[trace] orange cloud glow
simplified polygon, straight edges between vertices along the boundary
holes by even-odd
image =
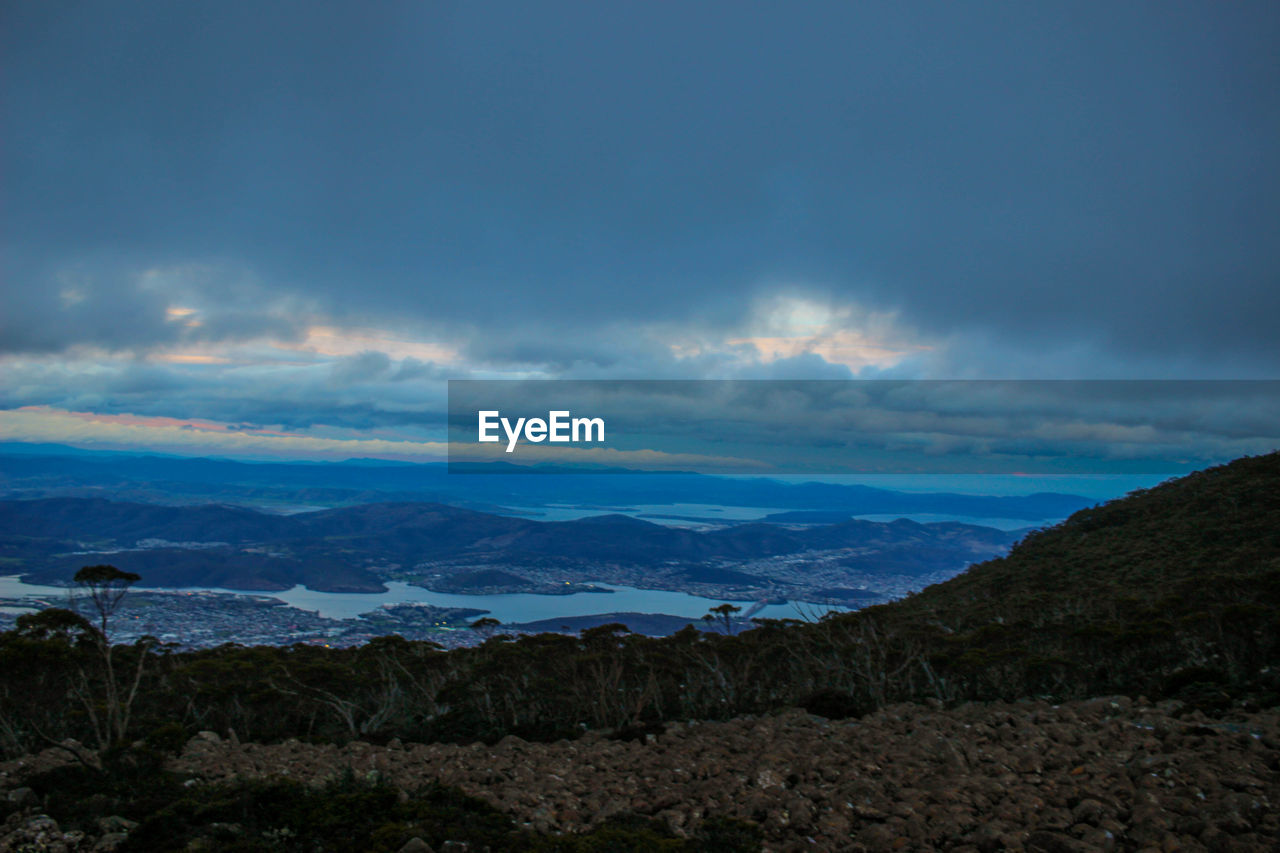
[[[29,406],[0,412],[0,440],[50,442],[89,447],[147,449],[191,455],[202,455],[212,453],[318,459],[337,459],[360,457],[426,461],[442,460],[447,450],[445,443],[384,439],[342,439],[313,436],[298,432],[242,427],[209,420],[69,411],[45,406]]]
[[[303,351],[330,356],[349,356],[371,351],[386,353],[392,359],[414,358],[426,361],[450,363],[457,360],[459,354],[457,349],[442,343],[405,340],[389,336],[385,331],[364,329],[346,329],[330,326],[317,325],[309,327],[305,338],[296,348]]]

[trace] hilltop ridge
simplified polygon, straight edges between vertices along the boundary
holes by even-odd
[[[848,575],[851,567],[864,574],[918,575],[958,571],[970,563],[1004,551],[1017,535],[977,524],[851,521],[827,525],[798,527],[746,522],[705,531],[671,527],[615,513],[566,521],[545,521],[494,514],[432,502],[367,503],[284,516],[224,505],[166,506],[91,498],[50,498],[0,502],[0,557],[31,581],[66,583],[86,559],[126,562],[153,587],[209,586],[264,590],[288,589],[299,582],[321,591],[380,592],[386,579],[452,589],[456,576],[497,569],[538,591],[538,572],[563,581],[640,580],[661,588],[682,588],[689,578],[707,580],[731,572],[739,589],[762,592],[779,583],[803,591],[792,578],[769,574],[768,558],[821,551],[832,551],[833,576]],[[816,587],[839,585],[824,580]]]

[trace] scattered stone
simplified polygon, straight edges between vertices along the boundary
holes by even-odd
[[[669,726],[651,741],[610,739],[593,732],[578,740],[539,744],[511,736],[496,744],[308,744],[293,740],[270,746],[197,735],[167,768],[205,784],[240,777],[281,776],[319,785],[353,770],[411,791],[433,781],[453,785],[498,807],[521,825],[555,833],[582,832],[617,814],[638,813],[655,817],[684,837],[695,837],[703,820],[722,816],[755,822],[766,834],[765,850],[960,850],[977,853],[1009,849],[1053,853],[1204,850],[1265,851],[1280,850],[1280,711],[1250,711],[1190,723],[1175,705],[1106,697],[1054,707],[1039,701],[963,705],[953,709],[897,704],[845,725],[798,712]],[[100,837],[69,846],[50,819],[30,814],[39,801],[16,787],[6,797],[28,804],[0,828],[0,851],[23,848],[97,850],[121,845],[132,823],[116,816],[103,819]],[[0,765],[0,778],[17,787],[29,773],[73,760],[63,751],[50,751]]]
[[[399,853],[435,853],[432,847],[420,838],[414,837],[399,849]]]
[[[20,787],[9,792],[7,799],[13,805],[19,808],[36,807],[40,802],[39,798],[31,788],[27,787]]]
[[[1061,833],[1041,830],[1032,832],[1026,842],[1026,848],[1029,853],[1093,853],[1094,848],[1088,844]]]
[[[104,834],[100,837],[91,849],[92,853],[113,853],[122,849],[128,840],[128,834],[121,832],[112,832]]]
[[[131,820],[118,815],[112,815],[106,817],[100,818],[97,822],[100,831],[106,834],[115,833],[129,833],[139,825],[137,821]]]

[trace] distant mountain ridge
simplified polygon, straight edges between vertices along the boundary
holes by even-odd
[[[404,565],[430,560],[470,560],[502,565],[544,560],[627,565],[694,564],[719,560],[737,561],[812,551],[859,548],[902,554],[905,566],[922,554],[947,566],[999,553],[1013,541],[1013,535],[996,529],[956,523],[919,524],[904,520],[887,523],[851,520],[837,524],[797,529],[762,523],[748,523],[704,532],[668,527],[621,515],[607,515],[560,522],[536,521],[432,503],[366,504],[287,516],[269,514],[233,506],[211,505],[178,507],[77,498],[0,501],[0,545],[11,562],[21,560],[21,570],[41,580],[65,580],[83,563],[97,561],[126,563],[156,586],[228,586],[230,578],[250,589],[283,588],[299,582],[319,589],[334,588],[333,572],[340,578],[337,588],[354,591],[378,591],[382,584],[364,565],[370,558]],[[104,551],[143,548],[119,554],[67,554],[71,551]],[[225,547],[193,549],[179,543],[226,543]]]
[[[164,503],[241,502],[313,503],[327,505],[397,501],[434,502],[488,509],[509,506],[545,506],[551,504],[606,505],[689,503],[867,514],[943,514],[978,518],[1059,519],[1097,502],[1086,497],[1054,493],[1008,496],[902,492],[868,486],[821,483],[787,483],[765,479],[735,479],[693,474],[504,474],[450,475],[446,465],[353,460],[341,463],[251,463],[216,459],[95,452],[42,444],[40,452],[15,449],[14,443],[0,443],[0,496],[28,498],[106,494],[121,500]]]

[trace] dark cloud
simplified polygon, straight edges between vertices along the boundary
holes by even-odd
[[[391,361],[388,355],[382,352],[366,351],[356,355],[343,358],[334,362],[331,369],[332,382],[343,385],[349,385],[356,382],[380,379],[390,375],[392,368]]]
[[[30,265],[19,264],[11,252],[4,259],[9,262],[0,311],[0,352],[57,352],[76,345],[98,347],[111,350],[144,349],[176,340],[181,334],[182,328],[166,321],[166,299],[160,294],[139,288],[134,277],[109,265],[106,271],[94,263],[69,264],[56,271],[37,271]]]
[[[402,360],[392,376],[393,381],[400,382],[405,382],[417,380],[438,380],[447,379],[449,372],[435,364],[412,357],[408,357]]]
[[[0,389],[0,410],[36,406],[72,411],[216,421],[231,424],[256,424],[300,430],[323,428],[356,431],[384,428],[404,429],[409,437],[443,432],[445,387],[433,365],[410,359],[395,363],[385,353],[371,352],[327,362],[260,366],[157,364],[135,361],[113,361],[97,363],[34,360],[7,365]]]
[[[56,353],[86,347],[115,352],[144,353],[158,347],[241,341],[267,337],[280,341],[294,341],[300,336],[303,319],[295,310],[296,301],[264,289],[260,284],[243,281],[234,269],[215,266],[148,267],[122,260],[117,253],[94,253],[80,260],[36,262],[25,252],[7,252],[0,327],[0,353]]]
[[[220,342],[268,338],[272,340],[288,342],[297,340],[302,334],[302,324],[300,318],[261,307],[256,311],[243,309],[222,310],[216,308],[200,312],[200,325],[186,330],[183,339],[192,342]]]
[[[520,417],[544,417],[552,409],[605,419],[611,448],[703,454],[770,463],[779,473],[818,472],[1120,473],[1141,471],[1169,473],[1275,449],[1280,437],[1280,381],[1236,382],[1194,381],[787,381],[527,382],[505,381],[450,383],[451,438],[461,451],[494,449],[476,444],[476,412],[495,409],[512,421]],[[741,468],[742,474],[757,470],[755,464]]]
[[[551,328],[546,328],[541,336],[533,329],[522,329],[514,334],[475,335],[468,340],[463,353],[469,360],[502,368],[535,367],[561,374],[594,370],[615,370],[636,362],[651,363],[660,353],[648,342],[635,339],[636,330],[631,330],[614,339],[595,330],[585,330],[574,336],[558,336]]]
[[[816,353],[807,353],[802,355],[779,359],[752,369],[744,378],[779,380],[823,380],[854,379],[854,373],[846,365],[830,363]]]
[[[1129,364],[1218,364],[1221,370],[1273,371],[1280,351],[1273,318],[1280,315],[1280,162],[1272,150],[1280,132],[1280,8],[1273,3],[1075,4],[827,3],[773,4],[377,3],[88,4],[6,4],[2,15],[5,261],[0,341],[7,350],[52,351],[77,343],[127,349],[187,336],[296,335],[286,313],[241,306],[217,277],[187,283],[210,306],[229,300],[235,309],[206,319],[203,332],[183,332],[164,316],[165,295],[94,275],[103,255],[137,267],[220,262],[255,273],[261,306],[292,297],[350,324],[414,323],[436,330],[473,329],[472,351],[512,363],[541,357],[554,369],[630,374],[646,354],[594,336],[600,329],[675,323],[728,330],[745,321],[755,295],[795,286],[839,302],[895,309],[926,337],[961,335],[1018,353],[1082,346],[1081,375]],[[50,278],[65,268],[87,268],[94,283],[81,303],[64,302]]]

